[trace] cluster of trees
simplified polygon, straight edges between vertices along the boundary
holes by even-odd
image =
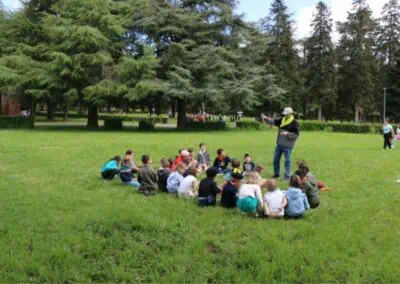
[[[333,23],[329,8],[324,2],[318,2],[312,25],[313,31],[310,37],[299,41],[294,38],[294,22],[284,0],[274,0],[269,15],[256,24],[243,21],[243,16],[235,13],[237,0],[26,0],[21,10],[11,12],[0,9],[0,92],[17,94],[34,112],[38,103],[47,105],[49,118],[55,106],[63,108],[65,115],[71,107],[88,110],[88,127],[98,127],[98,109],[115,107],[126,110],[145,106],[158,112],[169,110],[178,114],[178,127],[183,127],[185,113],[203,111],[230,114],[240,110],[251,114],[278,111],[287,105],[293,106],[304,118],[335,119],[372,119],[381,116],[383,87],[388,88],[388,114],[394,116],[400,103],[400,83],[397,79],[400,74],[399,40],[400,24],[400,7],[397,0],[390,0],[385,4],[381,19],[374,19],[366,0],[354,0],[346,22],[337,24],[341,39],[337,44],[332,41]]]

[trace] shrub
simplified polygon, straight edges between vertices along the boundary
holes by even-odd
[[[27,118],[18,116],[14,117],[6,116],[0,116],[0,129],[30,129],[34,128],[34,122],[33,118]]]
[[[109,118],[104,120],[104,128],[108,130],[119,130],[123,128],[123,121],[121,119],[115,118]]]
[[[257,121],[240,121],[236,122],[236,127],[240,129],[257,130],[262,130],[264,127],[265,126],[261,123]]]
[[[184,129],[187,130],[226,130],[227,128],[226,122],[224,121],[217,121],[205,122],[201,122],[193,121],[195,122],[190,121],[189,123],[189,121],[185,123],[185,125]]]
[[[333,132],[350,133],[370,133],[371,131],[371,129],[370,125],[366,124],[346,123],[332,123],[328,125],[332,127]]]
[[[328,126],[325,122],[317,121],[301,121],[299,123],[300,125],[300,129],[303,131],[327,131],[327,126]]]
[[[155,125],[154,121],[149,119],[147,119],[139,121],[139,130],[142,131],[150,131],[154,130]]]

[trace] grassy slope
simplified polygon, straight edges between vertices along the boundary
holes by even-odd
[[[171,133],[153,134],[85,132],[17,131],[0,131],[0,243],[0,282],[53,281],[126,281],[183,282],[256,282],[270,280],[312,282],[357,282],[396,281],[400,278],[399,253],[399,187],[396,183],[398,152],[381,152],[381,136],[303,133],[294,153],[294,159],[307,159],[317,177],[335,189],[332,193],[323,193],[321,208],[308,214],[305,219],[298,221],[274,221],[250,219],[234,211],[226,211],[220,208],[199,209],[192,202],[179,200],[165,195],[146,198],[121,185],[117,180],[107,185],[99,179],[99,169],[106,159],[129,148],[133,148],[138,153],[151,153],[155,162],[162,156],[174,156],[178,148],[205,142],[213,153],[217,147],[223,146],[231,156],[240,157],[248,151],[260,162],[267,163],[270,175],[275,136],[274,132],[252,133],[231,132],[223,133],[175,134]]]

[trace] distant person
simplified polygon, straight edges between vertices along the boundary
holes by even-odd
[[[202,142],[199,146],[199,151],[197,155],[197,160],[201,169],[207,171],[211,163],[210,156],[206,149],[206,145],[203,143]]]
[[[215,158],[213,166],[218,170],[218,174],[224,174],[227,172],[229,165],[230,162],[231,164],[231,159],[227,156],[225,154],[224,149],[218,149],[217,152],[217,157]]]
[[[28,111],[26,109],[22,108],[20,114],[20,116],[24,118],[28,118],[29,116]]]
[[[168,192],[167,185],[167,181],[171,173],[170,169],[169,168],[170,163],[169,163],[168,159],[164,158],[163,157],[160,161],[160,167],[157,172],[158,182],[158,186],[160,191],[163,192]]]
[[[120,171],[120,177],[123,184],[133,187],[138,188],[140,187],[140,183],[135,178],[133,172],[134,174],[135,169],[130,155],[126,154],[122,162],[121,168]]]
[[[140,192],[147,196],[154,195],[157,193],[158,189],[158,185],[157,174],[153,168],[152,167],[152,160],[150,156],[148,155],[143,155],[142,157],[142,161],[143,165],[140,169],[139,171],[138,180],[141,185],[140,188]]]
[[[104,180],[107,181],[114,179],[114,178],[119,172],[120,165],[121,161],[121,157],[119,156],[115,156],[115,157],[111,159],[105,164],[101,170],[101,175]]]
[[[215,206],[216,206],[216,203],[217,195],[221,193],[221,189],[220,189],[215,181],[215,179],[218,173],[217,169],[213,168],[209,168],[206,173],[207,177],[200,182],[198,194],[198,204],[200,207]]]
[[[285,157],[285,174],[284,179],[289,180],[291,172],[291,156],[295,143],[299,136],[299,125],[294,117],[292,108],[288,107],[284,109],[282,114],[284,117],[277,119],[273,119],[262,114],[262,119],[266,122],[279,128],[278,130],[277,145],[275,150],[274,159],[274,174],[273,178],[280,178],[280,160],[283,153]]]
[[[385,151],[388,146],[391,151],[392,149],[391,139],[394,137],[394,133],[393,128],[391,124],[389,124],[389,120],[387,118],[384,122],[384,125],[382,126],[384,141],[384,146],[383,151],[384,149]]]
[[[185,167],[182,162],[176,167],[175,171],[171,173],[167,180],[167,189],[169,193],[176,194],[178,193],[178,188],[179,190],[180,185],[184,178],[183,175],[185,172]]]
[[[255,170],[255,164],[252,160],[251,156],[249,154],[245,154],[244,157],[243,169],[243,173],[244,175],[248,175],[249,174]]]
[[[238,196],[238,189],[240,188],[241,182],[243,179],[243,175],[239,174],[233,173],[231,178],[224,186],[222,191],[221,200],[221,206],[230,209],[236,208],[237,204]]]
[[[287,205],[287,200],[284,194],[278,187],[276,180],[272,179],[270,179],[267,183],[267,188],[268,192],[264,195],[264,201],[266,205],[265,208],[265,216],[269,217],[270,218],[280,218],[284,217],[285,213],[285,208]]]
[[[397,143],[400,139],[400,124],[397,124],[397,126],[395,130],[395,136],[393,140],[392,146],[393,150],[397,144]]]
[[[286,216],[290,218],[299,218],[304,215],[306,210],[310,209],[310,206],[307,197],[300,188],[301,186],[301,181],[299,176],[293,175],[290,179],[290,184],[289,182],[290,187],[285,192],[285,196],[288,203],[285,212]]]
[[[305,161],[302,161],[298,162],[298,168],[295,174],[299,176],[301,180],[301,188],[306,195],[310,206],[313,209],[317,208],[320,204],[320,189],[319,189],[317,180],[310,170],[307,163]]]
[[[259,183],[258,176],[254,173],[250,173],[247,178],[247,181],[241,187],[239,193],[237,205],[241,212],[252,214],[255,214],[256,217],[258,217],[260,213],[264,213],[264,204],[261,191],[261,186],[260,188]]]
[[[193,167],[192,167],[188,169],[188,175],[184,178],[180,184],[178,191],[178,195],[179,197],[188,198],[195,198],[197,195],[197,187],[198,183],[197,178],[196,179],[198,173],[197,168]]]

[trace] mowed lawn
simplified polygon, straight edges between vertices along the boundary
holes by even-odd
[[[151,154],[156,168],[161,157],[176,156],[178,148],[195,146],[204,141],[213,157],[218,147],[223,147],[230,156],[241,158],[248,151],[256,161],[267,166],[266,176],[272,175],[272,159],[276,136],[275,131],[261,132],[186,133],[161,133],[54,131],[30,131],[0,131],[0,282],[120,282],[146,282],[245,283],[281,281],[290,282],[398,282],[400,278],[400,185],[395,182],[400,178],[398,150],[382,152],[382,136],[320,133],[302,133],[293,155],[293,160],[306,159],[319,180],[326,182],[334,191],[321,194],[322,203],[319,209],[309,212],[304,219],[296,221],[253,219],[239,213],[218,208],[200,209],[192,201],[185,201],[163,194],[152,197],[144,197],[132,189],[122,186],[117,179],[110,183],[104,183],[100,178],[99,169],[107,159],[130,148],[137,153],[137,163],[143,153]],[[285,189],[287,184],[281,183],[281,188]]]

